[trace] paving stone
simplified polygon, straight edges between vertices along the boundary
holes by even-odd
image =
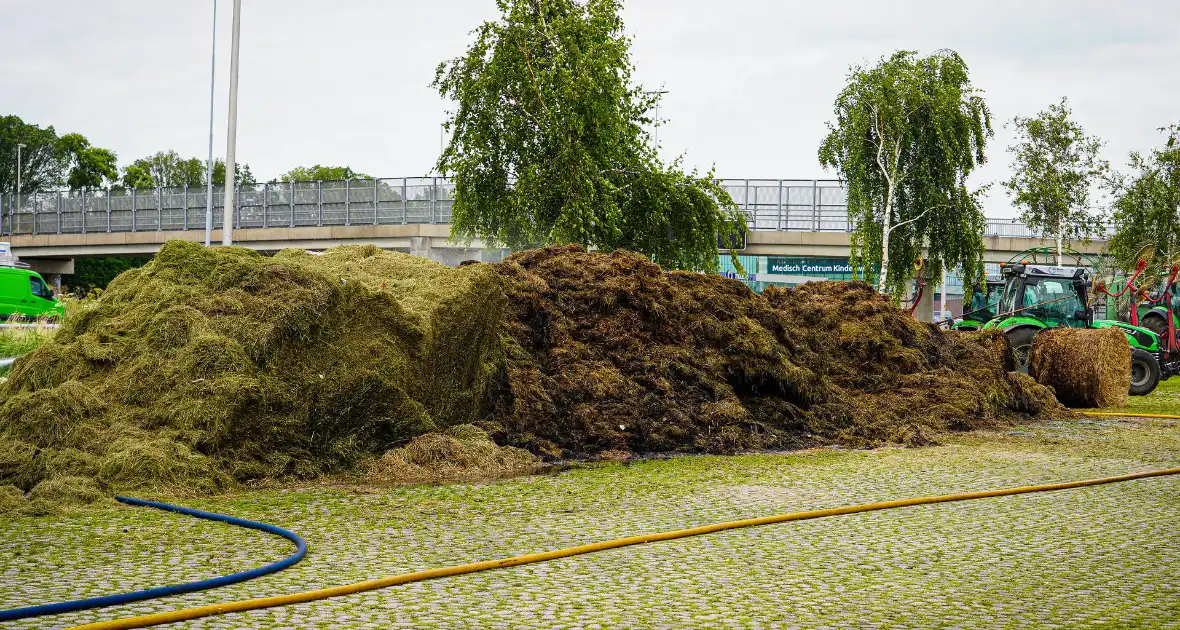
[[[1180,478],[1170,477],[1058,492],[915,507],[752,528],[402,586],[305,604],[194,620],[168,628],[751,628],[971,628],[1180,627]],[[806,509],[1111,475],[1180,464],[1180,424],[1105,421],[1018,428],[1013,434],[958,436],[942,447],[670,459],[632,464],[591,465],[558,474],[486,484],[386,488],[375,492],[350,492],[327,487],[255,491],[182,504],[288,527],[307,538],[311,551],[304,563],[275,575],[216,590],[119,607],[6,624],[0,629],[32,627],[61,628],[85,622],[313,589],[421,569],[547,550],[622,536]],[[86,597],[216,576],[277,560],[290,552],[289,543],[265,534],[145,509],[101,508],[52,518],[0,519],[0,609]]]

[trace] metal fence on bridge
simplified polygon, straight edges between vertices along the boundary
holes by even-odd
[[[449,223],[454,195],[454,183],[443,177],[423,177],[255,184],[238,187],[234,228],[256,228]],[[206,222],[206,187],[187,187],[39,192],[17,195],[0,193],[0,235],[203,230]],[[725,179],[720,182],[745,214],[751,229],[765,231],[845,232],[850,229],[846,204],[846,191],[837,180]],[[987,236],[1033,237],[1034,233],[1014,219],[987,219]],[[214,186],[213,228],[222,228],[224,187]]]

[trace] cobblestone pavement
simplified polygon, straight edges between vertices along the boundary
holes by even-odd
[[[1180,627],[1180,478],[1168,477],[1077,490],[917,507],[739,530],[392,588],[324,601],[196,620],[168,628],[508,628],[1059,627]],[[1068,421],[992,435],[958,436],[934,448],[690,458],[581,467],[558,474],[487,484],[406,487],[361,491],[326,488],[254,492],[184,504],[284,526],[306,537],[311,549],[306,561],[280,574],[217,590],[115,608],[0,625],[0,630],[19,627],[54,627],[237,599],[289,593],[423,569],[733,519],[899,498],[1077,479],[1180,465],[1180,423],[1103,420]],[[272,536],[145,509],[112,507],[52,518],[0,519],[0,608],[119,592],[217,575],[275,560],[290,552],[290,544]]]

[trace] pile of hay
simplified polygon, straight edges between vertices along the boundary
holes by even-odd
[[[482,480],[530,474],[538,471],[542,465],[541,459],[527,450],[495,444],[483,430],[473,425],[460,425],[446,429],[440,433],[429,433],[414,438],[404,447],[391,450],[374,462],[365,476],[365,480],[386,483],[417,483]]]
[[[1124,334],[1117,328],[1090,329],[1056,328],[1037,333],[1030,351],[1028,365],[1030,374],[1038,382],[1052,388],[1061,403],[1071,407],[1111,407],[1124,406],[1127,402],[1131,379],[1130,368],[1131,348]]]
[[[54,338],[17,363],[0,392],[0,487],[15,486],[29,501],[78,502],[120,491],[214,492],[237,482],[290,476],[306,478],[348,469],[424,433],[479,420],[489,381],[502,362],[498,331],[504,300],[495,272],[483,264],[454,270],[425,259],[364,246],[334,248],[320,255],[290,249],[269,258],[241,248],[209,248],[171,240],[147,266],[121,274],[97,301],[68,316]]]
[[[577,247],[554,246],[517,254],[497,265],[471,264],[453,270],[428,260],[369,247],[337,247],[318,255],[292,249],[269,258],[241,248],[208,248],[173,240],[147,266],[121,274],[101,297],[71,311],[54,338],[17,363],[0,391],[0,511],[47,511],[62,503],[87,503],[120,492],[204,495],[245,482],[348,473],[380,481],[434,481],[496,477],[536,470],[538,458],[614,457],[665,452],[728,452],[841,443],[858,447],[886,442],[923,444],[942,431],[989,427],[1061,410],[1050,391],[1022,375],[1010,373],[1012,354],[1002,334],[961,335],[943,332],[888,304],[865,283],[820,283],[758,295],[736,280],[684,272],[666,272],[642,255],[588,253]]]
[[[1008,373],[1012,354],[1002,334],[966,335],[944,332],[887,303],[866,283],[813,283],[797,289],[769,289],[761,297],[736,280],[682,272],[666,272],[642,255],[619,251],[609,254],[588,253],[575,246],[553,246],[510,256],[495,268],[503,280],[509,303],[507,381],[497,388],[496,418],[505,428],[496,438],[551,457],[584,457],[609,452],[729,452],[751,449],[795,447],[835,441],[859,447],[886,442],[927,443],[940,431],[990,427],[1060,409],[1050,392],[1023,375]]]

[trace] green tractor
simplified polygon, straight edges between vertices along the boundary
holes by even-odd
[[[995,317],[997,308],[1002,296],[1005,283],[1001,275],[988,275],[986,278],[985,287],[974,290],[968,306],[969,310],[951,324],[951,329],[966,332],[979,331],[984,324]]]
[[[1130,395],[1145,395],[1154,390],[1160,381],[1180,372],[1180,355],[1173,344],[1165,343],[1160,335],[1146,328],[1119,321],[1094,319],[1094,309],[1088,305],[1092,278],[1089,270],[1082,267],[1045,266],[1022,262],[1005,266],[1002,270],[1005,286],[996,317],[982,326],[983,330],[997,329],[1005,332],[1015,353],[1018,369],[1027,372],[1028,352],[1037,333],[1047,328],[1058,327],[1093,328],[1118,328],[1125,334],[1132,349]]]

